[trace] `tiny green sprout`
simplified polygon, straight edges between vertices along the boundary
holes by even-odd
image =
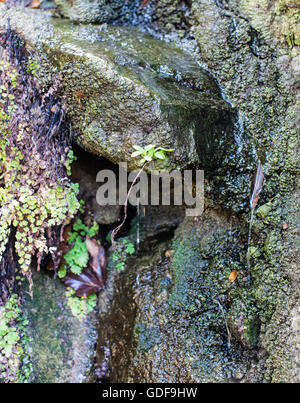
[[[135,253],[135,247],[133,243],[128,241],[125,237],[122,241],[117,244],[115,249],[113,252],[112,256],[112,260],[115,264],[116,272],[120,272],[125,269],[125,265],[128,255],[131,255]]]
[[[134,243],[128,243],[126,247],[126,252],[131,255],[135,252],[135,248],[133,244]]]
[[[135,157],[140,156],[141,158],[139,162],[142,165],[156,159],[159,160],[164,160],[167,158],[166,153],[174,151],[174,149],[169,149],[161,147],[157,147],[156,145],[152,144],[148,145],[143,148],[141,146],[135,145],[132,147],[137,151],[134,151],[131,155],[131,157]]]
[[[65,277],[67,273],[67,269],[65,265],[62,265],[58,271],[58,276],[60,279]]]

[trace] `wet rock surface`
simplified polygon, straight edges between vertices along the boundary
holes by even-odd
[[[222,252],[227,253],[233,249],[230,223],[223,217],[212,214],[196,220],[186,219],[176,232],[174,241],[157,245],[150,250],[141,252],[140,257],[130,259],[124,272],[115,278],[114,296],[109,310],[101,316],[100,322],[104,323],[105,333],[101,332],[101,345],[110,345],[110,381],[135,382],[243,382],[246,378],[247,370],[256,355],[242,343],[226,327],[229,323],[229,311],[236,309],[225,302],[230,284],[228,278],[234,259],[225,263],[221,259]],[[222,237],[232,244],[224,252],[220,244],[217,254],[214,248],[216,240]],[[261,374],[257,374],[250,379],[254,382]]]
[[[157,236],[162,233],[169,233],[173,230],[184,220],[185,216],[185,210],[184,206],[176,206],[173,205],[169,206],[145,206],[144,208],[140,208],[141,212],[139,218],[141,226],[141,236],[147,238]]]
[[[271,208],[266,218],[256,216],[251,241],[257,252],[251,259],[251,269],[256,280],[249,291],[256,302],[249,307],[256,306],[260,323],[259,348],[261,371],[265,382],[296,382],[300,380],[299,364],[299,338],[291,329],[291,323],[295,323],[297,307],[299,303],[299,294],[295,287],[295,280],[299,278],[299,259],[294,252],[294,244],[299,242],[295,232],[293,219],[296,208],[297,152],[299,144],[297,125],[299,106],[299,89],[297,83],[299,79],[299,48],[295,42],[291,44],[289,39],[297,37],[298,6],[287,1],[261,2],[255,1],[234,1],[230,2],[207,0],[195,0],[192,5],[193,25],[192,31],[200,48],[201,60],[214,75],[223,89],[226,97],[239,110],[242,126],[241,135],[249,134],[257,156],[262,161],[265,176],[263,192],[258,207],[270,202]],[[235,186],[236,180],[233,175],[228,183],[226,175],[223,175],[220,195],[227,197],[221,190]],[[283,230],[283,222],[291,224],[287,230]]]
[[[182,166],[205,159],[210,152],[212,160],[217,147],[222,147],[224,137],[230,136],[232,129],[232,112],[228,104],[222,100],[219,90],[212,77],[199,67],[192,57],[170,43],[158,40],[131,27],[93,26],[80,26],[64,21],[52,18],[44,12],[33,10],[11,9],[6,12],[1,6],[1,25],[5,28],[9,16],[11,20],[11,26],[16,28],[35,53],[35,57],[41,67],[39,78],[47,79],[50,67],[54,68],[63,75],[68,114],[77,143],[88,151],[105,157],[114,162],[127,161],[130,169],[137,167],[137,163],[131,158],[134,145],[158,144],[176,149],[172,155],[173,165]]]
[[[29,319],[27,351],[32,367],[32,377],[31,382],[40,383],[72,383],[93,382],[95,379],[93,370],[94,366],[95,348],[97,337],[97,316],[94,311],[81,320],[73,316],[67,304],[66,287],[57,279],[55,283],[53,277],[43,273],[33,272],[33,299],[27,296],[23,309],[25,316]]]

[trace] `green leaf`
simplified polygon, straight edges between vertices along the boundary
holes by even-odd
[[[140,151],[134,151],[131,155],[131,157],[135,157],[140,155],[143,153]]]
[[[74,263],[71,267],[70,265],[70,269],[73,274],[75,274],[80,275],[83,269],[81,269],[83,268],[75,264]]]
[[[154,156],[159,159],[164,160],[166,159],[166,156],[163,151],[157,151]]]
[[[142,154],[144,151],[145,150],[141,147],[137,145],[133,145],[133,148],[136,150],[140,151]]]
[[[135,252],[135,248],[133,244],[131,243],[129,243],[126,248],[126,252],[131,255]]]
[[[65,277],[67,273],[67,270],[65,265],[62,265],[60,269],[58,271],[58,277],[61,278]]]
[[[117,271],[122,271],[124,268],[125,264],[122,262],[123,263],[118,263],[116,266]]]
[[[86,267],[89,258],[88,253],[85,253],[85,251],[81,251],[81,252],[78,257],[77,262],[77,264],[81,267]]]
[[[152,144],[145,146],[144,150],[146,151],[150,151],[151,149],[155,149],[156,146]]]

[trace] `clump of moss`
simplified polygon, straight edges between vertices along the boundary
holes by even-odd
[[[21,316],[21,310],[19,306],[19,300],[17,295],[13,294],[4,306],[0,306],[0,382],[24,382],[29,378],[31,371],[31,366],[26,359],[26,352],[24,348],[24,343],[26,340],[26,326],[28,325],[28,321]]]
[[[66,291],[67,303],[73,315],[74,316],[81,320],[85,318],[87,314],[88,314],[94,310],[97,304],[97,299],[96,294],[91,294],[87,297],[79,297],[75,296],[75,291],[72,289],[70,289]]]
[[[1,64],[0,79],[1,102],[0,107],[0,127],[1,131],[0,150],[0,166],[1,170],[0,185],[0,200],[1,204],[0,213],[1,222],[0,229],[0,260],[8,246],[8,239],[13,233],[14,247],[18,257],[18,263],[21,271],[31,283],[30,267],[33,256],[37,257],[39,265],[44,254],[49,252],[51,247],[55,246],[55,239],[58,233],[58,228],[73,217],[80,206],[77,199],[78,185],[72,184],[67,175],[70,171],[70,164],[74,158],[70,146],[70,141],[67,128],[64,122],[64,112],[65,108],[61,93],[61,82],[59,77],[54,77],[51,87],[43,93],[38,87],[35,78],[38,65],[26,50],[22,41],[14,31],[9,29],[0,35],[0,43],[4,48],[4,60]]]

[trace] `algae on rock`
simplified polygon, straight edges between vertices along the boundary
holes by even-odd
[[[63,75],[68,115],[76,142],[88,151],[105,157],[114,162],[127,161],[130,169],[137,168],[137,163],[131,157],[133,145],[137,144],[143,147],[151,143],[175,149],[170,161],[164,164],[170,167],[176,165],[182,167],[194,162],[202,162],[203,156],[212,161],[224,142],[224,136],[230,138],[234,113],[229,106],[222,98],[219,90],[213,79],[208,73],[201,69],[192,57],[170,43],[158,40],[131,27],[78,26],[66,21],[55,20],[45,12],[16,8],[7,10],[2,5],[0,24],[4,30],[9,16],[11,25],[19,31],[26,43],[32,50],[41,67],[37,77],[40,81],[51,80],[51,69],[56,69]]]
[[[299,257],[296,252],[296,246],[299,242],[297,231],[297,193],[295,185],[296,176],[299,172],[297,152],[299,145],[297,126],[299,106],[299,93],[297,85],[299,78],[299,54],[297,26],[299,18],[296,5],[287,8],[288,1],[261,2],[255,1],[236,1],[192,0],[191,30],[199,45],[201,62],[212,72],[223,91],[223,96],[239,111],[238,140],[243,148],[247,143],[246,153],[254,150],[255,157],[263,162],[265,174],[265,181],[253,227],[251,266],[253,281],[251,288],[235,287],[231,293],[231,304],[226,313],[231,334],[243,349],[253,349],[257,359],[248,361],[247,371],[234,380],[253,382],[299,382],[300,343],[297,331],[299,327]],[[237,149],[229,144],[224,165],[218,164],[217,177],[209,177],[206,186],[206,204],[212,207],[220,206],[228,212],[234,211],[239,216],[240,235],[235,240],[233,258],[228,263],[227,245],[228,239],[221,230],[222,224],[216,226],[214,245],[205,249],[204,245],[210,240],[202,234],[193,252],[185,252],[190,256],[188,264],[197,256],[199,245],[203,256],[207,255],[212,262],[210,266],[213,273],[219,268],[234,269],[241,273],[245,267],[249,204],[250,182],[249,172],[255,172],[256,165],[252,158],[246,159],[240,170],[226,169],[228,163],[236,164],[238,154]],[[163,369],[151,368],[141,369],[139,363],[149,347],[148,361],[155,360],[155,347],[158,343],[157,351],[166,347],[163,341],[157,342],[159,331],[150,323],[157,313],[156,308],[151,311],[151,320],[141,320],[137,327],[136,342],[142,345],[132,370],[132,379],[137,379],[140,368],[143,379],[158,379],[161,373],[176,364],[166,361]],[[185,284],[181,287],[179,279],[186,274],[178,272],[171,298],[174,302],[189,301],[189,296],[193,295],[192,286]],[[189,231],[186,236],[189,243],[193,243],[194,231]],[[153,294],[150,286],[143,295],[144,301]],[[224,373],[219,377],[229,380]],[[184,263],[178,268],[190,267]],[[150,304],[144,304],[145,313]],[[213,225],[210,218],[206,225]],[[185,220],[181,227],[189,225]],[[143,310],[142,298],[139,309]],[[177,323],[180,317],[176,312]],[[213,165],[218,157],[214,157]]]
[[[97,320],[95,311],[88,314],[81,320],[73,316],[67,303],[66,290],[65,286],[59,281],[54,282],[53,278],[44,273],[33,273],[33,279],[34,283],[33,292],[34,297],[32,300],[28,297],[25,302],[24,307],[24,311],[29,321],[28,333],[29,335],[29,340],[26,347],[32,364],[32,381],[39,383],[51,382],[58,383],[90,382],[94,381],[94,375],[93,370],[97,332],[96,333]]]
[[[231,317],[224,306],[226,320],[220,305],[224,305],[224,300],[229,283],[228,276],[234,264],[240,270],[241,266],[238,255],[231,257],[229,253],[235,252],[239,232],[236,227],[230,233],[230,224],[224,218],[213,214],[206,214],[201,220],[187,219],[177,229],[175,239],[170,243],[163,243],[143,252],[142,256],[130,259],[124,272],[115,279],[114,296],[109,311],[101,316],[106,325],[106,336],[111,347],[111,381],[121,380],[128,382],[234,382],[243,380],[253,357],[250,351],[253,346],[244,346],[232,338],[232,345],[228,347],[228,335],[225,322]],[[165,257],[165,253],[170,247],[173,252],[171,259]],[[221,244],[216,249],[216,239]],[[246,306],[238,308],[246,312]],[[120,339],[120,328],[123,335]],[[104,337],[101,343],[107,342]]]
[[[296,8],[288,9],[288,1],[248,1],[216,2],[212,0],[193,0],[192,11],[194,20],[192,29],[200,48],[201,60],[214,75],[222,88],[227,99],[237,108],[244,121],[244,133],[248,133],[257,155],[264,165],[265,180],[260,204],[272,203],[272,208],[269,212],[267,221],[255,220],[253,241],[260,251],[259,256],[253,257],[251,266],[256,279],[251,292],[255,299],[261,323],[258,343],[261,356],[261,365],[264,366],[263,377],[264,382],[296,382],[300,380],[299,361],[299,336],[294,332],[290,332],[291,324],[297,322],[297,305],[299,305],[299,294],[295,285],[299,278],[299,259],[293,251],[297,235],[293,231],[294,224],[291,220],[297,210],[295,181],[299,172],[297,152],[299,145],[297,125],[300,104],[298,87],[300,50],[294,40],[293,47],[287,40],[287,20],[293,31],[293,38],[297,37],[294,31]],[[291,226],[284,233],[282,223],[287,221]],[[230,186],[226,179],[225,187]]]

